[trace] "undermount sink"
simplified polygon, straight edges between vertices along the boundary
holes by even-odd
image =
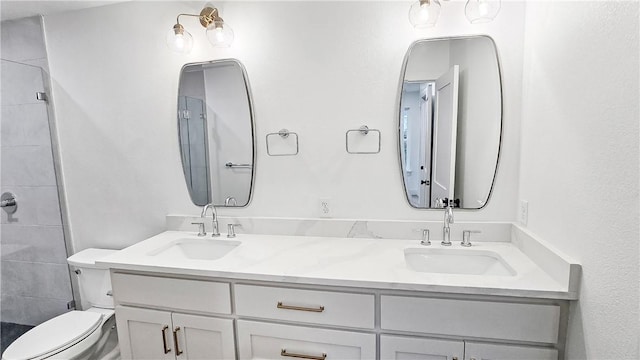
[[[242,243],[239,241],[212,239],[180,238],[169,243],[147,254],[150,256],[175,259],[180,258],[185,258],[195,260],[214,260],[222,258]]]
[[[419,272],[448,274],[471,275],[510,276],[515,276],[516,272],[498,253],[487,250],[447,249],[419,248],[408,248],[404,251],[406,264],[411,270]]]

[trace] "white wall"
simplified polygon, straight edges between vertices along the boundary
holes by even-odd
[[[638,2],[558,2],[530,3],[527,8],[524,77],[520,197],[529,201],[529,229],[581,263],[583,267],[582,287],[579,302],[571,308],[567,359],[639,359],[638,343],[639,223],[638,218],[639,88]]]
[[[170,2],[131,2],[47,17],[45,21],[64,172],[73,240],[76,250],[92,246],[121,248],[163,230],[166,213],[198,214],[200,210],[190,202],[181,168],[175,115],[178,75],[183,63],[234,57],[245,63],[255,101],[257,136],[256,186],[253,201],[247,208],[220,210],[226,215],[289,217],[318,217],[320,197],[332,199],[332,211],[335,218],[441,220],[440,211],[412,209],[404,197],[397,152],[397,94],[402,63],[407,47],[418,38],[480,33],[494,36],[501,56],[505,79],[505,142],[495,191],[489,205],[481,211],[459,211],[456,220],[513,221],[517,188],[522,51],[524,6],[520,3],[504,3],[500,18],[491,24],[471,25],[465,20],[462,2],[444,3],[439,27],[417,33],[406,20],[410,2],[233,2],[222,5],[222,16],[235,29],[236,41],[231,49],[212,49],[195,19],[184,19],[185,27],[194,35],[195,47],[191,55],[183,56],[169,52],[163,41],[178,12],[198,12],[200,4],[193,5]],[[344,148],[345,131],[364,124],[382,131],[382,152],[377,155],[348,155]],[[285,157],[268,157],[265,148],[265,135],[285,128],[299,133],[300,155]]]

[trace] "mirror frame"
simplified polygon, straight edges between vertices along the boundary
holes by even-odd
[[[413,42],[406,51],[402,65],[398,89],[397,93],[396,108],[397,137],[396,135],[399,172],[405,197],[407,203],[411,208],[419,210],[436,210],[441,211],[441,208],[424,208],[413,206],[410,201],[408,194],[403,172],[401,136],[402,132],[401,123],[401,117],[402,111],[401,107],[402,95],[407,67],[410,56],[415,46],[422,43],[446,40],[460,40],[478,38],[487,38],[493,45],[497,63],[498,76],[500,96],[501,101],[500,106],[500,130],[498,148],[496,159],[496,163],[492,180],[487,199],[481,207],[477,208],[455,208],[457,212],[459,210],[475,211],[483,209],[487,206],[493,194],[501,157],[504,128],[504,96],[501,63],[497,45],[493,38],[487,35],[465,35],[463,36],[455,36],[420,39]]]
[[[186,66],[201,65],[206,65],[226,63],[231,62],[237,64],[241,71],[243,76],[243,81],[245,85],[249,109],[251,128],[251,135],[253,148],[252,151],[252,173],[248,198],[247,203],[241,206],[237,206],[215,205],[216,208],[244,208],[249,206],[252,202],[255,183],[257,164],[256,166],[257,154],[255,116],[252,93],[248,75],[245,66],[237,59],[231,57],[226,59],[220,59],[209,61],[188,63],[183,65],[180,70],[178,82],[176,109],[175,113],[177,121],[177,128],[178,144],[184,181],[191,201],[196,206],[201,206],[194,203],[190,188],[187,183],[187,179],[185,173],[184,160],[184,156],[180,140],[180,122],[178,117],[180,86],[182,82],[182,75]],[[209,148],[207,145],[206,153],[209,154]],[[206,140],[208,145],[209,139]]]

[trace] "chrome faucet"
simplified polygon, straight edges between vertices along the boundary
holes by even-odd
[[[218,218],[214,203],[210,203],[206,205],[205,205],[201,213],[201,218],[205,218],[206,216],[207,211],[210,207],[212,210],[212,237],[216,237],[221,235],[220,234],[218,224]]]
[[[227,197],[225,200],[225,206],[237,206],[237,200],[233,197]],[[233,202],[233,205],[230,204]]]
[[[441,245],[445,246],[449,246],[451,245],[450,236],[450,224],[454,223],[453,209],[450,203],[447,203],[445,209],[444,218],[443,235],[443,239],[441,243]]]

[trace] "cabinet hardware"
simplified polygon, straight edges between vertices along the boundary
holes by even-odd
[[[165,325],[162,329],[163,348],[165,354],[169,353],[171,350],[171,349],[167,347],[166,330],[170,327],[167,325]]]
[[[281,309],[294,310],[300,311],[315,312],[323,312],[325,308],[323,307],[325,306],[320,306],[317,308],[301,307],[297,306],[285,305],[281,302],[277,302],[277,308]]]
[[[174,344],[176,351],[176,356],[178,356],[182,354],[184,352],[179,349],[179,345],[177,332],[182,328],[179,327],[175,327],[174,331],[173,329],[173,334]]]
[[[281,349],[281,354],[279,354],[283,357],[289,357],[305,359],[316,360],[325,360],[327,356],[327,355],[328,354],[324,353],[320,356],[308,355],[304,354],[292,353],[288,353],[286,349]]]

